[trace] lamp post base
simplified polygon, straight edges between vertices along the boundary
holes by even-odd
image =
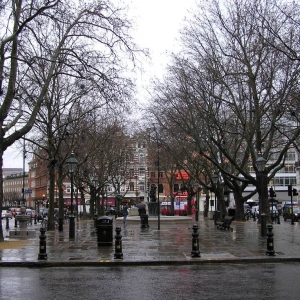
[[[69,239],[74,239],[75,237],[75,217],[72,213],[69,217]]]

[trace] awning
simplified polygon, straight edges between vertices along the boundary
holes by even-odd
[[[64,203],[66,206],[70,206],[71,204],[71,199],[67,198],[68,199],[64,199]],[[73,206],[76,206],[77,205],[77,201],[74,197],[73,202]],[[81,200],[82,199],[78,199],[78,205],[82,205]]]

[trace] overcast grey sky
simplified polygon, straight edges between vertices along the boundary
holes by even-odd
[[[179,31],[183,23],[184,17],[195,8],[195,0],[123,0],[129,7],[129,17],[135,21],[135,28],[133,34],[135,41],[140,48],[148,48],[151,56],[151,61],[147,61],[143,62],[144,73],[140,74],[138,83],[139,87],[139,95],[136,97],[142,101],[146,94],[144,90],[148,85],[153,76],[161,77],[168,61],[168,55],[174,51],[175,53],[179,48]],[[14,146],[5,151],[3,168],[18,167],[22,168],[23,162],[22,147]],[[26,171],[28,168],[26,160]]]

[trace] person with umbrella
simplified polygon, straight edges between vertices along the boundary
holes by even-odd
[[[146,205],[141,201],[143,200],[139,200],[139,202],[136,206],[138,209],[139,215],[141,219],[142,217],[142,215],[146,215]]]

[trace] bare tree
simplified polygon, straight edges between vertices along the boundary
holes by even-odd
[[[299,126],[293,126],[293,121],[297,121],[297,116],[291,121],[290,109],[298,89],[300,65],[298,61],[291,61],[281,52],[271,47],[263,41],[272,34],[264,27],[266,18],[271,21],[274,17],[272,9],[275,2],[253,1],[229,1],[221,6],[218,0],[214,0],[208,5],[199,6],[199,10],[188,22],[182,33],[183,50],[179,55],[175,55],[173,64],[169,67],[169,75],[162,84],[157,84],[152,105],[155,115],[162,125],[172,133],[176,133],[177,140],[184,142],[187,136],[194,147],[194,151],[210,162],[211,168],[221,173],[222,179],[234,192],[237,208],[237,219],[242,221],[243,203],[250,195],[243,197],[243,190],[249,184],[256,186],[264,205],[262,210],[268,215],[268,182],[284,165],[285,155],[300,134]],[[260,154],[269,162],[264,171],[259,173],[255,163]],[[286,31],[300,32],[294,25],[286,24]],[[255,171],[255,177],[249,172],[249,163]],[[282,11],[286,11],[288,6],[281,6]],[[277,13],[277,18],[284,15]]]
[[[0,181],[0,209],[2,205],[3,197],[2,178],[3,154],[6,149],[31,130],[36,118],[37,114],[42,107],[50,85],[57,72],[60,72],[70,77],[69,81],[84,80],[89,81],[89,86],[98,91],[107,102],[123,101],[129,96],[122,87],[131,86],[130,78],[122,75],[129,66],[130,61],[134,64],[134,52],[135,48],[128,33],[131,24],[122,14],[122,10],[116,8],[108,1],[92,1],[79,4],[62,1],[48,0],[50,1],[8,1],[1,6],[1,24],[6,24],[1,26],[0,57],[0,92],[1,96],[0,117]],[[3,241],[3,235],[1,230],[0,241]],[[65,66],[61,70],[57,66]]]

